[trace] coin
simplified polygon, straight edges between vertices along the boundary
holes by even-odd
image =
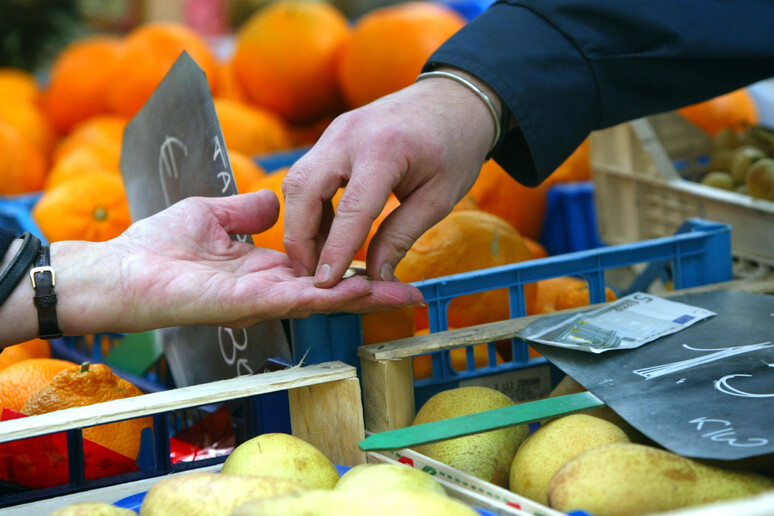
[[[345,272],[342,277],[342,279],[352,278],[350,277],[358,276],[368,280],[371,280],[370,276],[368,276],[366,270],[360,267],[349,267]]]

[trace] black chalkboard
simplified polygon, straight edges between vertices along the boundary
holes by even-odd
[[[121,169],[133,220],[138,220],[158,212],[177,201],[190,196],[225,196],[237,194],[224,140],[205,74],[187,53],[183,52],[148,101],[127,126],[124,133],[121,157]],[[267,360],[276,357],[291,358],[290,347],[280,320],[260,324],[244,330],[207,326],[189,326],[159,330],[155,333],[162,343],[165,355],[177,386],[185,386],[257,372],[257,368]],[[250,234],[232,237],[242,241],[253,242]]]
[[[539,344],[532,344],[543,356],[596,395],[642,433],[665,448],[681,455],[694,458],[733,460],[774,452],[774,296],[734,291],[718,291],[677,296],[669,299],[715,311],[717,315],[675,334],[664,337],[636,349],[611,351],[596,354]]]

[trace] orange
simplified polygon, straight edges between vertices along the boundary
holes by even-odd
[[[289,124],[289,130],[292,147],[299,147],[310,146],[316,143],[335,117],[331,115],[319,119],[311,123],[303,124]]]
[[[276,115],[265,109],[248,105],[234,100],[219,98],[214,101],[215,107],[226,145],[229,150],[235,150],[248,155],[257,155],[291,148],[289,131],[284,121]]]
[[[556,310],[561,310],[589,305],[590,301],[589,289],[587,284],[584,280],[579,280],[583,284],[567,284],[557,292],[555,300],[555,306]],[[606,302],[614,301],[618,298],[611,288],[605,287]]]
[[[51,346],[49,341],[37,338],[16,345],[23,349],[33,358],[51,358]]]
[[[11,364],[32,358],[28,351],[24,347],[19,344],[5,347],[0,354],[0,371]]]
[[[524,241],[529,249],[532,255],[533,259],[537,259],[544,258],[549,256],[548,252],[544,246],[541,243],[534,239],[529,237],[523,237]]]
[[[716,135],[724,128],[738,129],[755,124],[759,121],[759,115],[756,103],[752,96],[745,87],[708,100],[678,109],[678,113],[712,136]]]
[[[116,37],[99,35],[80,39],[66,46],[56,57],[51,68],[48,87],[44,90],[43,99],[46,112],[56,129],[62,134],[68,134],[75,125],[96,115],[108,113],[109,109],[108,97],[109,86],[112,82],[121,40]]]
[[[272,227],[261,233],[252,235],[254,245],[258,247],[273,249],[284,253],[284,200],[282,192],[282,182],[288,169],[283,168],[270,173],[264,178],[260,179],[253,183],[252,191],[256,191],[264,189],[270,189],[275,193],[280,201],[280,210],[278,220]]]
[[[391,310],[378,312],[365,313],[361,315],[362,342],[365,345],[411,337],[415,334],[415,318],[413,308],[408,307]],[[352,266],[361,268],[365,268],[365,262],[357,259],[352,261]]]
[[[217,98],[223,98],[241,102],[247,102],[248,98],[235,72],[233,62],[233,55],[229,59],[217,63]]]
[[[401,3],[379,8],[368,12],[358,19],[352,31],[352,36],[341,52],[337,77],[348,108],[355,108],[411,85],[420,73],[425,62],[438,47],[464,25],[465,21],[456,11],[439,3],[418,1]]]
[[[364,345],[406,338],[413,336],[415,328],[415,319],[413,307],[405,307],[397,309],[379,312],[374,312],[361,315],[362,339]]]
[[[0,68],[0,98],[4,102],[38,102],[40,95],[40,91],[36,79],[31,73],[24,70],[12,68]]]
[[[182,24],[170,22],[157,22],[140,25],[127,34],[118,53],[116,69],[109,87],[109,105],[115,113],[131,117],[142,107],[183,51],[187,51],[202,69],[210,82],[210,87],[214,94],[214,83],[217,76],[217,65],[213,54],[206,41],[196,32]]]
[[[115,174],[120,177],[120,170],[118,161],[113,153],[108,153],[98,147],[89,147],[85,145],[81,147],[74,147],[60,159],[54,163],[46,178],[44,188],[49,189],[72,177],[76,177],[86,172],[97,170]]]
[[[479,176],[467,195],[474,199],[480,209],[501,217],[513,226],[521,235],[535,239],[540,237],[546,210],[548,185],[546,182],[536,187],[527,187],[520,184],[492,159],[483,164]]]
[[[364,243],[355,255],[355,259],[363,261],[366,259],[368,246],[378,229],[380,225],[393,210],[400,206],[400,202],[395,195],[391,193],[381,213],[374,221]]]
[[[589,138],[587,138],[545,181],[549,185],[566,182],[588,181],[592,179]]]
[[[88,148],[90,152],[99,156],[101,162],[119,164],[123,132],[128,121],[127,117],[116,115],[97,115],[75,126],[71,132],[57,143],[53,155],[53,162],[56,163],[77,149]]]
[[[266,177],[267,173],[256,161],[247,155],[229,148],[228,153],[232,171],[238,192],[242,193],[254,191],[253,187],[256,182]]]
[[[72,362],[64,360],[49,358],[30,358],[9,365],[0,371],[0,406],[19,412],[31,394],[44,385],[50,382],[55,375],[68,367],[76,365]]]
[[[81,365],[75,365],[60,372],[47,384],[31,394],[22,408],[23,413],[29,415],[43,414],[74,407],[86,406],[107,401],[138,396],[143,394],[136,386],[114,374],[109,367],[103,364],[91,364],[87,362]],[[147,427],[152,427],[152,417],[144,417],[85,428],[82,433],[84,438],[97,443],[132,459],[136,459],[139,451],[141,431]]]
[[[589,305],[588,284],[584,279],[568,276],[547,279],[537,282],[537,296],[534,304],[529,311],[528,315],[549,313],[555,311]],[[606,300],[612,301],[618,298],[611,288],[606,286]]]
[[[395,275],[405,282],[412,282],[519,262],[531,259],[532,255],[520,234],[506,221],[496,216],[480,210],[462,210],[452,212],[417,239],[395,270]],[[452,300],[448,309],[448,323],[450,327],[463,327],[506,319],[510,316],[507,290],[502,288],[461,296]],[[417,329],[427,328],[427,308],[418,308],[417,313]],[[524,286],[527,306],[534,302],[536,288],[534,284]]]
[[[428,354],[423,354],[412,357],[414,375],[414,379],[417,380],[432,377],[433,372],[432,365],[432,355]],[[467,353],[466,348],[455,348],[450,350],[451,367],[456,371],[463,371],[467,370]],[[486,367],[488,364],[489,351],[486,343],[473,345],[474,363],[476,368]],[[496,364],[503,364],[504,360],[500,353],[495,350],[495,356]],[[416,331],[416,335],[428,334],[428,329]]]
[[[113,173],[93,171],[69,179],[45,191],[32,210],[32,216],[49,242],[69,240],[106,241],[119,235],[132,224],[126,195],[121,177]]]
[[[23,138],[37,148],[45,159],[47,164],[56,141],[55,131],[40,107],[36,104],[25,102],[0,102],[0,118],[15,128]]]
[[[342,12],[330,4],[319,1],[297,0],[277,0],[266,5],[251,15],[239,30],[235,41],[234,70],[249,99],[254,103],[271,110],[289,122],[296,123],[312,122],[324,116],[341,111],[342,103],[335,75],[339,51],[349,37],[350,30],[347,19]]]
[[[46,175],[46,160],[42,152],[22,137],[14,127],[0,119],[0,175],[0,195],[12,195],[33,192],[42,189]]]

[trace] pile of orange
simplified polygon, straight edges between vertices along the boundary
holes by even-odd
[[[0,355],[0,409],[5,408],[28,415],[40,414],[73,407],[91,405],[100,402],[136,396],[143,394],[137,387],[116,375],[104,364],[76,364],[67,360],[52,358],[49,343],[38,338],[24,343],[8,347]],[[132,459],[138,456],[142,428],[152,427],[152,418],[138,418],[119,422],[86,428],[83,432],[84,437]]]

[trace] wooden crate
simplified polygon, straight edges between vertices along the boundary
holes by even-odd
[[[374,433],[400,428],[411,425],[417,410],[414,399],[412,357],[427,353],[511,338],[519,331],[541,317],[557,315],[558,311],[550,314],[518,318],[365,346],[358,349],[361,362],[365,423],[367,432]],[[543,516],[561,514],[554,510],[437,462],[412,450],[406,449],[396,451],[368,452],[369,462],[398,461],[428,472],[439,478],[452,495],[464,500],[473,496],[485,499],[478,505],[498,514],[509,514]],[[774,492],[761,496],[675,512],[673,516],[713,516],[740,515],[761,516],[774,514]],[[774,277],[763,279],[743,279],[668,292],[660,295],[663,297],[725,289],[759,293],[774,294]],[[602,305],[594,305],[562,311],[568,314],[592,309]],[[447,485],[450,481],[457,486],[450,490]]]
[[[0,443],[139,417],[163,414],[178,410],[225,402],[280,391],[287,391],[290,407],[292,434],[315,446],[336,464],[352,466],[366,462],[366,455],[358,448],[358,444],[365,436],[362,410],[360,384],[356,374],[356,368],[339,362],[331,362],[241,377],[160,392],[18,419],[0,423]],[[155,471],[149,478],[96,489],[89,489],[88,485],[70,487],[71,494],[3,508],[3,515],[18,515],[47,514],[60,507],[79,501],[104,501],[112,503],[132,494],[144,492],[163,475],[168,475],[171,471]],[[185,463],[186,468],[195,471],[220,468],[221,464],[202,461],[206,468],[197,468],[196,463]]]

